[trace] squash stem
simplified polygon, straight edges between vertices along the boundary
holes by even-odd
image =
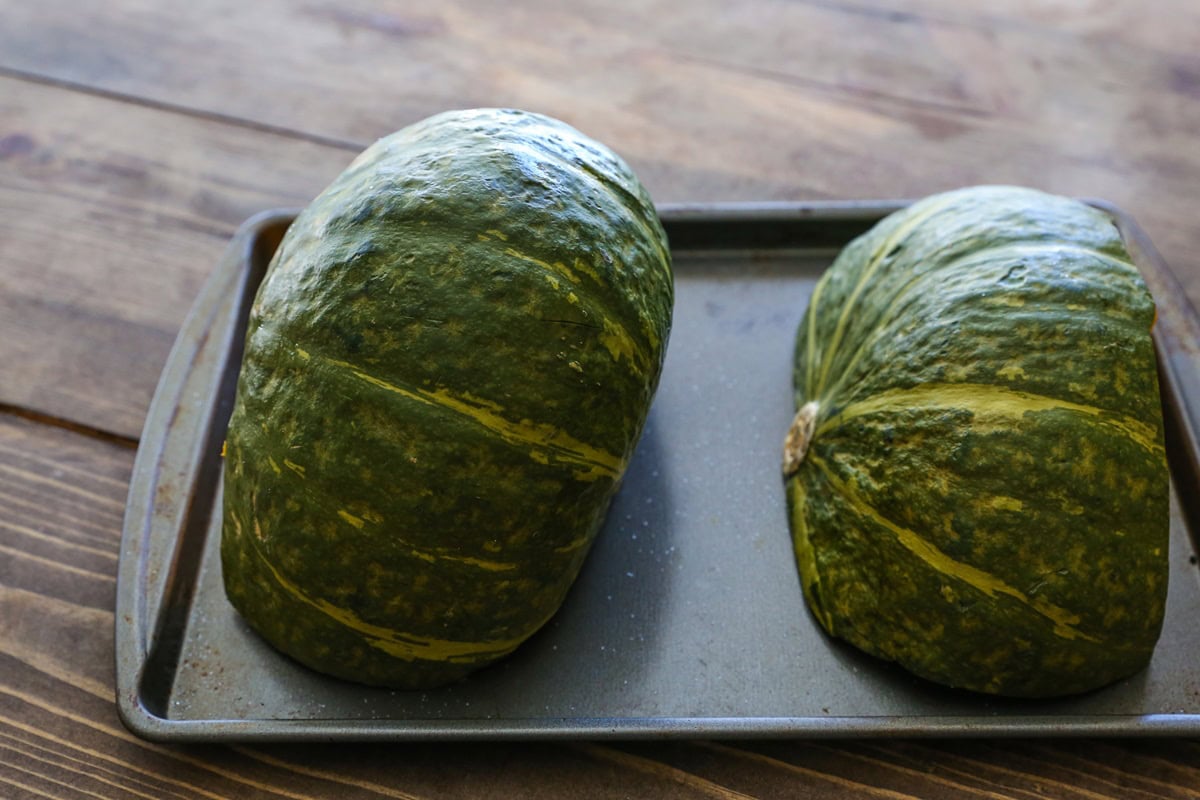
[[[783,475],[788,478],[798,470],[804,459],[814,432],[819,405],[816,401],[809,401],[798,410],[787,433],[784,444],[783,467]]]

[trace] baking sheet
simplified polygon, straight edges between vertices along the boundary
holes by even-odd
[[[119,570],[116,632],[118,709],[125,724],[142,737],[163,740],[399,739],[804,736],[976,736],[1197,734],[1200,730],[1200,585],[1191,528],[1199,525],[1195,409],[1197,327],[1195,314],[1147,240],[1128,218],[1110,207],[1161,306],[1157,331],[1173,474],[1171,580],[1164,633],[1149,668],[1127,680],[1081,697],[1049,701],[1010,701],[943,689],[825,637],[805,609],[792,556],[779,468],[781,442],[792,416],[791,363],[794,332],[815,282],[840,247],[900,203],[663,207],[675,262],[677,295],[674,326],[660,388],[630,469],[589,560],[559,614],[511,657],[454,686],[434,691],[400,692],[368,688],[317,675],[273,651],[245,626],[223,596],[219,559],[220,449],[238,367],[245,309],[292,213],[270,212],[246,222],[198,299],[170,357],[148,416],[131,484]]]

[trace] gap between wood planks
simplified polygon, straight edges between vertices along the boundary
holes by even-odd
[[[10,67],[0,65],[0,77],[32,83],[170,113],[177,114],[312,143],[357,153],[365,149],[368,143],[321,135],[244,118],[215,111],[167,102]]]
[[[112,432],[90,425],[69,420],[10,403],[0,402],[0,414],[13,416],[39,424],[69,431],[92,439],[106,442],[130,449],[137,449],[140,438]]]

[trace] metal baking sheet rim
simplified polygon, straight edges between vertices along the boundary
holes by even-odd
[[[169,573],[188,537],[176,536],[163,563],[154,563],[148,542],[157,512],[168,506],[187,523],[196,513],[207,518],[212,500],[185,483],[222,433],[211,422],[219,416],[220,386],[192,387],[186,379],[204,367],[203,359],[240,357],[240,326],[226,324],[226,340],[209,342],[211,333],[247,310],[257,284],[247,267],[261,247],[273,250],[278,241],[263,241],[263,232],[291,221],[296,209],[266,211],[245,221],[231,241],[220,265],[202,288],[168,358],[146,420],[131,480],[120,551],[115,622],[116,699],[119,718],[134,734],[156,741],[454,740],[575,738],[582,739],[741,738],[1185,736],[1200,733],[1200,714],[1172,713],[1133,715],[919,715],[762,717],[574,717],[493,720],[228,719],[172,720],[147,707],[142,695],[150,652],[172,636],[162,630],[162,612],[169,602],[189,602],[195,585],[182,585]],[[1200,486],[1200,321],[1177,280],[1132,218],[1104,201],[1088,201],[1112,215],[1155,297],[1161,319],[1155,329],[1168,436],[1189,444],[1171,460],[1173,479],[1185,474],[1191,486]],[[814,203],[673,204],[659,207],[664,224],[705,238],[752,228],[806,221],[864,229],[910,200]],[[184,436],[175,427],[183,420],[191,426]],[[1200,524],[1185,507],[1189,528]],[[834,234],[832,239],[845,240],[845,231]]]

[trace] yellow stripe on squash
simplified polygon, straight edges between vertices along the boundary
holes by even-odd
[[[443,408],[467,417],[509,443],[544,448],[552,454],[556,460],[581,467],[574,475],[579,480],[589,481],[601,478],[616,478],[623,472],[624,462],[618,457],[604,450],[577,440],[556,427],[527,420],[516,422],[503,417],[497,412],[498,406],[480,401],[470,402],[445,390],[431,391],[405,388],[371,375],[352,363],[326,358],[328,364],[346,370],[356,378],[382,389],[414,401]]]
[[[954,198],[946,196],[914,206],[912,215],[902,223],[884,239],[873,253],[870,262],[863,270],[849,297],[843,304],[829,343],[822,357],[821,367],[816,386],[812,393],[812,397],[821,397],[827,381],[829,370],[841,344],[844,334],[861,295],[871,283],[876,271],[894,248],[901,243],[916,229],[954,203]]]
[[[599,316],[601,327],[599,341],[616,362],[624,358],[640,375],[646,372],[646,356],[642,349],[627,331],[607,314]],[[561,262],[548,262],[521,252],[508,246],[503,252],[509,256],[538,267],[545,272],[545,277],[556,290],[560,287],[556,276],[560,276],[577,285],[582,281],[577,273]],[[583,268],[598,284],[602,280],[594,271],[586,268],[582,261],[577,259],[575,263],[576,268]],[[572,291],[568,296],[568,300],[574,305],[580,305],[579,297]],[[656,337],[651,335],[652,344],[657,347]]]
[[[1098,423],[1111,428],[1151,453],[1160,454],[1164,452],[1164,445],[1159,441],[1154,427],[1133,418],[1116,416],[1098,407],[1011,389],[998,385],[964,383],[960,384],[924,384],[909,388],[888,390],[847,406],[818,425],[814,438],[821,436],[857,417],[884,412],[899,412],[926,409],[968,410],[974,415],[971,424],[973,428],[1010,425],[1030,413],[1058,410],[1093,417]]]
[[[881,515],[851,483],[841,480],[824,460],[810,453],[809,459],[823,474],[826,481],[858,515],[888,530],[904,548],[940,574],[962,581],[991,598],[999,594],[1006,595],[1029,607],[1054,625],[1054,634],[1066,640],[1082,639],[1093,643],[1101,640],[1079,631],[1075,626],[1081,621],[1078,615],[1037,597],[1032,598],[989,572],[951,558],[914,531],[899,525]]]
[[[252,547],[254,552],[280,588],[297,600],[361,635],[365,643],[390,655],[407,661],[422,660],[464,663],[497,658],[515,650],[527,636],[498,640],[471,642],[438,639],[396,630],[364,621],[350,610],[311,596],[281,574],[256,547]],[[547,620],[543,620],[534,630]]]

